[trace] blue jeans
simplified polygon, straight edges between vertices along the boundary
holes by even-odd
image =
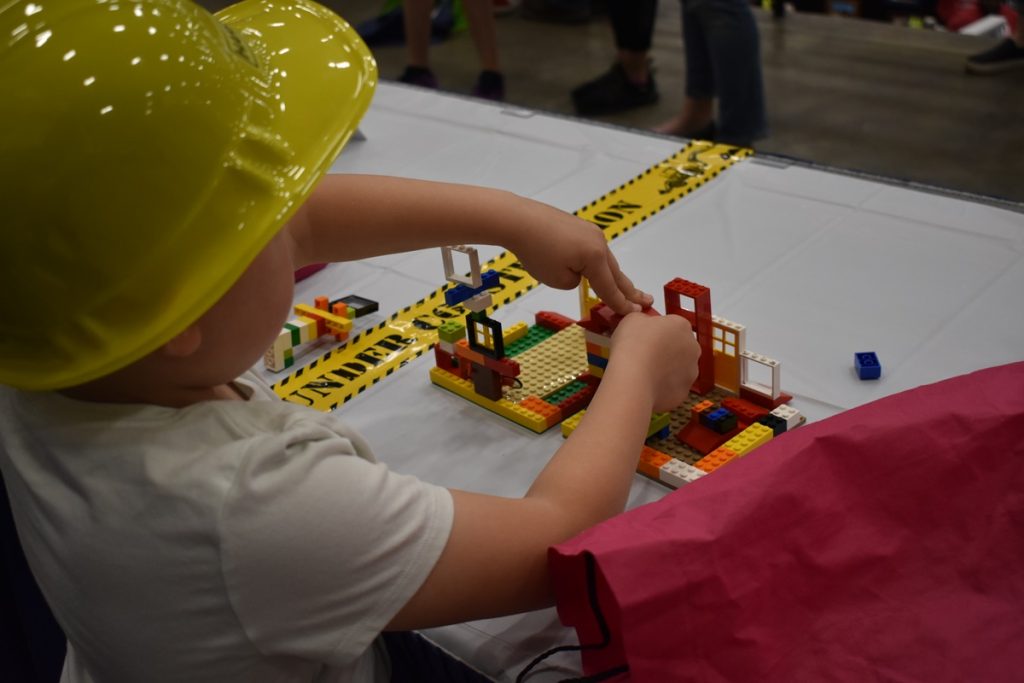
[[[681,0],[684,47],[686,59],[686,95],[698,99],[718,98],[718,114],[716,139],[722,142],[747,145],[766,134],[767,128],[757,26],[747,0]],[[608,10],[617,48],[637,52],[650,50],[658,0],[609,0]]]
[[[682,0],[682,17],[684,45],[686,56],[686,96],[700,99],[718,97],[717,141],[746,145],[766,134],[767,128],[761,68],[758,31],[750,6],[745,0]]]

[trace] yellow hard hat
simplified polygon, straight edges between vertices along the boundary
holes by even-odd
[[[336,15],[309,0],[247,0],[213,15],[185,0],[18,0],[0,4],[0,321],[0,383],[31,390],[64,388],[104,376],[159,348],[206,312],[231,286],[307,196],[349,138],[369,104],[378,77],[373,57],[353,29]]]

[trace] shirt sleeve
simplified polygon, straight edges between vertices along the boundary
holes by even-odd
[[[444,548],[452,526],[453,502],[447,489],[389,471],[384,465],[361,458],[338,421],[318,414],[292,420],[285,429],[248,442],[221,516],[222,567],[229,599],[250,640],[263,654],[295,656],[340,666],[356,659],[424,582]]]

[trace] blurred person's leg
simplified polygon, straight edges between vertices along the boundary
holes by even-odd
[[[403,0],[403,17],[407,59],[407,66],[399,81],[436,89],[438,82],[429,67],[429,51],[431,32],[431,15],[435,0]]]
[[[463,6],[465,10],[472,38],[481,63],[481,73],[473,90],[473,95],[499,101],[504,99],[504,79],[500,68],[496,26],[493,9],[492,0],[463,0]]]
[[[617,50],[616,59],[611,68],[604,74],[575,88],[571,94],[577,112],[584,115],[597,115],[618,112],[655,103],[659,99],[648,56],[650,50],[657,7],[657,0],[609,0],[608,11]]]
[[[1018,0],[1012,3],[1018,14],[1015,28],[1011,37],[1004,39],[995,46],[983,52],[968,57],[966,61],[966,69],[968,73],[983,75],[993,74],[1024,67],[1024,15],[1024,1]]]
[[[743,0],[682,0],[684,48],[686,55],[686,97],[680,114],[656,129],[660,132],[676,135],[713,137],[718,141],[747,146],[765,134],[767,129],[757,27],[749,5]],[[714,99],[718,98],[717,126],[712,128]]]

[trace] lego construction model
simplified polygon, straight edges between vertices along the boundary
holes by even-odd
[[[442,249],[446,278],[453,286],[444,293],[449,307],[460,303],[470,311],[463,322],[449,321],[441,326],[435,350],[436,366],[430,370],[431,382],[538,433],[561,422],[563,436],[568,436],[579,423],[599,383],[610,358],[611,336],[621,318],[594,296],[585,280],[580,286],[580,320],[549,312],[539,312],[532,327],[520,322],[507,329],[485,313],[492,300],[488,289],[498,285],[498,273],[491,271],[481,273],[475,248],[461,246]],[[679,315],[690,321],[702,351],[698,375],[687,402],[672,412],[653,414],[637,471],[674,488],[709,473],[806,421],[802,415],[787,404],[791,397],[780,390],[780,364],[776,360],[745,350],[745,327],[712,314],[709,288],[677,277],[664,286],[666,314]],[[470,277],[456,276],[453,266],[453,253],[464,253],[470,258]],[[763,367],[771,379],[757,383],[750,378],[751,364]],[[684,297],[693,307],[684,307]]]
[[[354,319],[378,310],[379,306],[377,302],[354,295],[332,300],[325,296],[316,296],[313,306],[298,303],[294,308],[294,312],[298,317],[287,322],[272,345],[264,354],[264,366],[271,371],[280,371],[292,366],[294,362],[294,351],[296,347],[316,340],[324,336],[329,335],[339,342],[345,341],[352,328]]]

